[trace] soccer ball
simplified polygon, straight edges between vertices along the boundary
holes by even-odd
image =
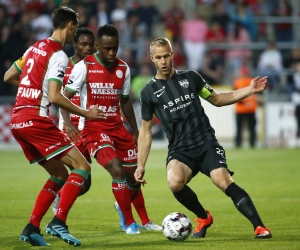
[[[178,212],[175,212],[171,213],[165,217],[162,223],[163,233],[167,239],[171,240],[172,241],[183,241],[187,239],[191,233],[192,231],[192,224],[190,220],[185,214]]]

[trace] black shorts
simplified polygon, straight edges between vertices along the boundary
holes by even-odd
[[[217,169],[222,167],[227,169],[231,176],[235,173],[229,170],[226,162],[226,158],[225,151],[221,145],[216,141],[210,141],[202,145],[200,149],[195,149],[187,151],[176,151],[167,156],[167,165],[170,161],[175,159],[185,164],[192,170],[193,176],[197,175],[199,171],[209,177],[212,170]]]

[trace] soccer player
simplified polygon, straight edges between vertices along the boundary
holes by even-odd
[[[63,81],[63,88],[67,83],[70,75],[74,65],[80,61],[85,57],[95,52],[95,36],[92,30],[84,27],[77,28],[77,30],[73,40],[74,54],[73,56],[69,58],[67,69],[66,69]],[[82,139],[78,139],[80,140],[74,142],[76,146],[89,163],[91,163],[91,159],[88,151],[84,144]],[[84,183],[81,191],[79,195],[80,196],[86,193],[90,189],[91,183],[91,173],[87,179]],[[61,188],[57,194],[55,199],[52,205],[52,209],[55,215],[56,214],[62,190]],[[66,134],[67,134],[66,130],[69,128],[65,126],[62,116],[60,114],[59,123],[59,128]],[[74,126],[78,127],[79,120],[79,116],[75,114],[71,114],[70,118]],[[71,100],[71,101],[78,106],[80,106],[80,94],[77,92]]]
[[[249,96],[264,91],[267,85],[267,77],[257,77],[252,79],[248,87],[227,93],[216,93],[197,72],[189,70],[180,71],[173,68],[173,60],[174,54],[170,41],[165,38],[155,38],[150,45],[150,56],[157,69],[157,73],[141,92],[141,101],[142,124],[138,141],[138,165],[135,175],[136,180],[141,183],[146,184],[144,177],[146,161],[149,154],[152,140],[151,130],[153,114],[161,121],[169,141],[167,161],[167,179],[169,187],[175,197],[180,203],[197,216],[197,225],[191,238],[198,238],[205,237],[206,231],[213,223],[213,218],[209,210],[205,210],[192,189],[187,184],[199,171],[210,178],[213,183],[231,198],[236,207],[253,225],[256,238],[271,238],[272,234],[264,225],[252,201],[247,192],[236,184],[231,177],[233,173],[227,168],[225,150],[217,141],[214,130],[211,126],[208,118],[204,112],[199,96],[218,107],[235,103]]]
[[[24,55],[4,74],[4,81],[18,86],[18,90],[11,120],[11,130],[13,135],[22,148],[25,155],[30,163],[38,163],[51,175],[36,198],[35,204],[28,223],[20,235],[21,240],[35,246],[49,246],[40,233],[40,224],[43,217],[49,208],[60,188],[65,184],[61,197],[57,213],[47,226],[47,230],[53,235],[58,237],[72,245],[78,246],[82,243],[69,233],[66,223],[67,216],[80,191],[83,184],[89,174],[91,167],[71,141],[52,121],[49,117],[49,106],[53,103],[71,112],[89,119],[105,119],[103,112],[96,108],[85,110],[73,104],[61,94],[61,85],[68,62],[68,58],[62,49],[65,44],[72,42],[79,23],[77,14],[71,9],[67,7],[59,7],[52,14],[53,33],[51,37],[38,41],[27,49]],[[73,169],[69,175],[65,165]]]
[[[72,98],[75,93],[80,91],[81,97],[82,107],[97,107],[103,110],[107,119],[103,120],[93,121],[82,118],[79,123],[79,128],[90,153],[97,161],[102,166],[108,171],[112,178],[112,191],[117,202],[115,205],[120,215],[120,225],[122,230],[129,234],[136,234],[140,233],[137,225],[133,217],[131,207],[132,202],[142,222],[143,228],[149,230],[161,230],[162,228],[151,221],[148,216],[141,188],[141,184],[135,181],[134,174],[137,164],[137,151],[135,146],[138,136],[138,130],[131,102],[129,98],[130,84],[130,70],[127,64],[123,61],[116,57],[119,45],[119,38],[118,31],[114,25],[104,25],[99,28],[97,34],[97,41],[96,45],[98,52],[85,58],[74,66],[64,93],[66,97]],[[67,128],[74,128],[67,131],[70,138],[75,138],[75,141],[80,136],[79,132],[70,121],[68,112],[61,110]],[[126,130],[121,117],[121,109],[130,125],[133,132],[133,136]]]

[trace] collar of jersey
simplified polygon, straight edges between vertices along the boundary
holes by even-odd
[[[73,59],[73,56],[69,58],[72,65],[75,66],[75,63]]]
[[[62,43],[58,40],[55,39],[51,37],[50,37],[47,39],[60,43],[62,46]]]
[[[99,63],[104,66],[108,68],[109,67],[113,65],[115,63],[113,62],[109,64],[106,64],[100,60],[100,59],[97,54],[97,53],[98,52],[94,53],[94,56]]]
[[[174,74],[168,79],[161,79],[157,78],[154,76],[153,75],[152,80],[157,81],[157,80],[162,81],[166,81],[170,79],[176,74],[179,72],[175,69],[174,70]]]

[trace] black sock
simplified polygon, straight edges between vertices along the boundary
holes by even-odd
[[[57,224],[62,226],[67,227],[65,222],[64,222],[58,218],[59,217],[54,216],[51,222],[52,223]]]
[[[241,213],[251,222],[255,230],[257,226],[260,226],[265,227],[262,221],[261,220],[259,215],[251,199],[248,194],[244,190],[234,183],[231,183],[227,188],[224,193],[231,198],[235,206],[238,210]]]
[[[197,196],[191,188],[186,185],[178,192],[174,193],[173,192],[174,197],[185,207],[189,210],[193,212],[198,218],[206,219],[207,218],[207,214],[205,209],[203,208],[198,199]]]

